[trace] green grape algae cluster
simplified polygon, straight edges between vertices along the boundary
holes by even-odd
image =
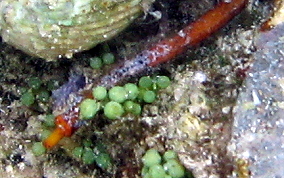
[[[138,85],[132,83],[128,83],[123,86],[115,86],[107,90],[105,87],[101,86],[94,87],[92,90],[93,99],[89,98],[83,100],[79,107],[80,109],[80,115],[81,119],[90,119],[94,117],[99,110],[103,110],[105,116],[110,119],[115,119],[119,118],[128,113],[135,115],[141,115],[141,103],[153,103],[156,98],[156,94],[158,90],[168,87],[171,83],[169,78],[166,76],[157,76],[153,77],[145,76],[140,78]]]
[[[141,173],[143,178],[181,178],[190,177],[192,176],[188,175],[183,165],[180,163],[176,153],[175,152],[171,150],[167,150],[161,157],[160,153],[157,150],[152,148],[152,149],[147,150],[143,157],[142,158],[143,166],[142,171]]]

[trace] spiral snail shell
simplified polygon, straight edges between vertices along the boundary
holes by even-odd
[[[30,55],[43,58],[49,60],[54,60],[60,57],[71,57],[74,53],[92,48],[99,43],[109,39],[122,30],[145,9],[145,7],[151,4],[153,0],[16,0],[0,0],[0,33],[3,40]]]

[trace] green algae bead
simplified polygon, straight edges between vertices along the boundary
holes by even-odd
[[[143,95],[143,100],[147,103],[151,103],[155,101],[156,95],[154,91],[152,91],[148,90],[150,91],[145,91]]]
[[[76,147],[72,150],[72,154],[75,158],[80,159],[82,156],[84,150],[83,147]]]
[[[50,91],[52,91],[58,88],[59,88],[60,84],[59,85],[59,81],[55,80],[50,80],[48,81],[46,87],[47,85],[47,90]]]
[[[35,98],[32,92],[27,92],[23,94],[20,99],[22,104],[28,106],[32,105],[35,101]]]
[[[135,102],[131,113],[135,115],[140,115],[142,110],[141,106],[138,104],[136,103]]]
[[[28,86],[34,89],[39,89],[42,83],[42,81],[37,77],[32,77],[28,79]]]
[[[146,174],[141,177],[145,178],[152,178],[150,174],[147,172]]]
[[[44,140],[49,137],[52,132],[49,130],[43,130],[40,134],[40,139],[43,140]]]
[[[161,157],[159,153],[156,149],[151,149],[147,150],[147,151],[142,158],[142,161],[145,166],[150,167],[154,165],[162,163],[161,162]]]
[[[170,77],[164,76],[158,76],[156,80],[156,85],[157,83],[158,87],[163,89],[168,87],[171,83],[170,79],[168,78]]]
[[[92,93],[95,99],[100,100],[102,100],[106,98],[107,96],[107,90],[106,88],[101,86],[98,86],[94,88]]]
[[[163,167],[163,166],[159,164],[157,164],[150,166],[149,171],[149,173],[150,177],[155,178],[164,178],[166,176],[166,172]]]
[[[168,150],[164,153],[163,158],[166,162],[167,161],[171,159],[177,159],[177,155],[176,152],[175,152],[172,150]]]
[[[115,59],[115,56],[111,53],[106,53],[102,55],[102,59],[104,64],[108,65],[114,63]]]
[[[39,156],[45,153],[46,152],[46,148],[43,146],[42,142],[35,142],[32,146],[32,152],[33,152],[35,156]]]
[[[117,102],[113,101],[111,101],[107,103],[104,108],[104,113],[107,118],[112,119],[116,119],[120,117],[124,114],[124,110],[121,104]]]
[[[139,102],[143,101],[144,94],[147,90],[143,88],[139,88],[139,93],[137,97],[137,98],[139,101]]]
[[[50,127],[54,127],[55,125],[54,120],[55,116],[53,114],[49,114],[47,115],[46,115],[44,120],[43,123],[45,126]]]
[[[144,88],[150,89],[152,87],[153,81],[149,76],[145,76],[140,78],[138,83],[139,87]]]
[[[107,148],[105,144],[100,141],[97,141],[96,144],[96,150],[99,152],[105,152]]]
[[[96,157],[93,150],[91,148],[87,147],[85,147],[85,148],[82,155],[82,160],[84,164],[93,164],[95,161],[95,157]]]
[[[23,94],[27,92],[28,90],[28,88],[24,87],[18,87],[18,93],[22,95]]]
[[[92,68],[95,69],[100,69],[102,67],[103,63],[102,59],[98,57],[94,57],[90,59],[90,63],[89,63]]]
[[[123,105],[126,112],[136,115],[140,115],[141,114],[141,110],[142,110],[140,105],[132,101],[126,101]]]
[[[88,139],[84,139],[83,141],[83,145],[86,147],[90,147],[94,145],[93,144],[92,140]]]
[[[116,86],[112,88],[109,91],[109,99],[116,102],[120,103],[124,102],[127,98],[127,93],[124,87],[118,86]]]
[[[107,169],[110,165],[111,167],[111,158],[109,154],[105,153],[101,153],[97,155],[95,159],[97,165],[103,169]]]
[[[48,102],[50,97],[50,95],[48,91],[40,91],[37,95],[36,97],[39,101],[44,102]]]
[[[95,100],[91,99],[87,99],[83,100],[79,107],[80,109],[80,115],[82,119],[89,119],[93,118],[99,109],[99,105]]]
[[[131,113],[134,107],[135,103],[132,101],[128,101],[124,102],[123,106],[126,112]]]
[[[137,85],[130,83],[128,83],[124,85],[124,87],[127,93],[127,99],[132,100],[136,99],[139,93],[139,90]]]
[[[171,159],[167,161],[163,166],[167,173],[174,178],[180,178],[184,177],[185,173],[185,168],[179,163],[177,159]]]
[[[141,175],[144,177],[147,173],[148,175],[149,170],[149,167],[145,166],[143,166],[141,171]]]

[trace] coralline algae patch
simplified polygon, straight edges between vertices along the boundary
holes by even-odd
[[[150,116],[146,116],[141,119],[153,127],[158,126],[158,132],[146,137],[145,142],[149,147],[163,152],[169,149],[176,152],[181,163],[188,170],[192,171],[195,177],[201,177],[218,176],[221,174],[230,174],[232,167],[231,158],[226,157],[226,144],[231,136],[227,134],[230,130],[231,116],[231,111],[236,95],[228,95],[224,93],[234,92],[238,85],[236,80],[232,80],[232,86],[225,89],[215,88],[216,82],[214,76],[220,77],[218,72],[222,72],[222,67],[218,66],[219,70],[215,73],[216,70],[198,71],[189,69],[195,65],[194,60],[191,65],[187,69],[175,73],[170,90],[172,92],[171,101],[164,99],[163,103],[168,103],[167,106],[159,106],[156,112],[149,108]],[[208,59],[212,62],[215,63],[216,59]],[[227,75],[235,76],[234,72]],[[163,111],[163,107],[168,109]],[[224,66],[223,69],[228,68]],[[201,64],[200,69],[203,67]]]
[[[149,147],[159,148],[159,138],[164,138],[165,149],[172,149],[177,153],[180,161],[188,170],[191,170],[196,177],[224,177],[231,174],[235,163],[232,157],[227,154],[227,144],[231,138],[230,137],[232,118],[232,113],[238,94],[238,89],[242,82],[244,76],[239,76],[239,70],[243,70],[249,66],[250,55],[252,54],[251,48],[252,42],[252,38],[246,38],[246,40],[240,40],[239,34],[243,37],[249,36],[253,31],[240,29],[221,39],[222,43],[217,43],[218,46],[200,49],[200,55],[197,50],[194,55],[190,54],[191,58],[199,60],[189,62],[188,66],[182,68],[176,67],[173,78],[172,98],[173,102],[165,114],[161,114],[155,119],[144,118],[147,123],[154,125],[158,123],[162,123],[157,134],[153,136],[149,136],[147,139]],[[207,57],[201,57],[205,52]],[[237,48],[239,52],[234,52]]]

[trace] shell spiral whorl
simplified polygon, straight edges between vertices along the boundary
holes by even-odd
[[[122,30],[143,11],[143,5],[149,5],[152,1],[138,0],[16,0],[2,0],[0,3],[0,33],[4,41],[33,56],[44,58],[48,60],[53,60],[63,56],[71,57],[73,53],[90,49],[99,43],[109,39]]]

